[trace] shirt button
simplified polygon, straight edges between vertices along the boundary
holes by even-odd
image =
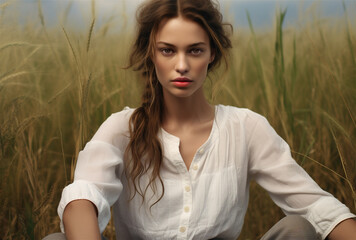
[[[193,167],[193,170],[198,170],[198,165],[196,163]]]
[[[200,154],[204,152],[204,148],[201,148],[199,151]]]
[[[184,233],[186,231],[186,227],[180,227],[179,231],[182,233]]]
[[[190,192],[190,186],[185,186],[185,190],[186,192]]]
[[[184,210],[187,214],[190,210],[190,209],[187,205],[185,208],[184,206]]]

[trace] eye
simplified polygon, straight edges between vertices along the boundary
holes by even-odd
[[[201,54],[202,52],[203,54],[203,49],[199,48],[194,48],[190,50],[190,53],[195,56],[197,56]]]
[[[169,56],[173,54],[174,53],[173,49],[167,48],[160,48],[159,51],[163,54],[161,55],[168,56]]]

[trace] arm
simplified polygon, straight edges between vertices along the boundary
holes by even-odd
[[[69,203],[66,207],[63,214],[63,221],[67,240],[83,239],[92,240],[101,240],[100,233],[98,223],[97,212],[96,208],[94,204],[87,200],[76,200]]]
[[[307,219],[314,227],[317,233],[322,239],[326,238],[337,224],[347,219],[356,217],[347,207],[329,193],[323,191],[299,165],[292,158],[288,145],[278,136],[265,119],[256,124],[251,136],[249,148],[250,157],[249,161],[250,167],[250,173],[257,183],[267,190],[272,199],[283,211],[287,215],[299,215]],[[330,237],[336,233],[337,239],[340,239],[335,227],[335,232]],[[341,226],[346,226],[342,223]],[[329,238],[333,240],[336,238]]]
[[[83,150],[79,153],[74,176],[74,182],[63,189],[62,196],[58,208],[58,214],[61,219],[60,226],[62,232],[67,234],[67,237],[78,230],[80,232],[80,227],[86,231],[94,231],[95,236],[99,236],[98,231],[103,232],[110,219],[110,208],[118,199],[123,189],[123,186],[120,177],[124,170],[123,156],[127,137],[128,120],[130,111],[123,111],[119,113],[114,114],[103,123],[90,142],[88,142]],[[79,239],[90,239],[82,237]]]
[[[331,232],[328,236],[327,239],[330,240],[351,240],[356,239],[356,221],[353,219],[346,219],[337,225]]]

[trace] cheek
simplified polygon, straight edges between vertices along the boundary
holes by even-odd
[[[156,75],[159,81],[161,80],[163,72],[164,72],[163,67],[160,61],[156,59],[154,62],[154,64]]]
[[[197,74],[206,76],[208,68],[209,62],[210,61],[205,61],[201,62],[195,64],[195,69],[197,73]]]
[[[165,60],[159,58],[159,57],[157,58],[156,58],[154,62],[155,68],[157,74],[163,74],[168,71],[169,67],[169,63]]]

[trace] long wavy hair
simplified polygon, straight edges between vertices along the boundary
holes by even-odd
[[[232,30],[232,25],[222,22],[222,16],[219,10],[219,5],[211,0],[148,0],[141,5],[137,11],[137,35],[131,51],[128,67],[141,72],[145,86],[143,91],[141,106],[136,109],[131,116],[129,126],[130,136],[130,140],[125,153],[125,172],[130,185],[136,190],[131,195],[131,200],[138,192],[142,197],[143,202],[149,186],[155,195],[157,188],[157,179],[163,188],[160,196],[157,201],[152,204],[151,207],[159,201],[164,196],[164,185],[160,175],[160,170],[163,160],[163,151],[160,140],[157,136],[162,123],[163,109],[163,95],[162,88],[156,76],[154,64],[152,60],[155,49],[155,39],[160,23],[165,19],[175,18],[179,16],[193,21],[199,24],[207,33],[210,39],[211,50],[215,55],[214,60],[209,64],[208,69],[209,72],[221,63],[222,58],[228,68],[228,49],[231,48],[231,42],[229,38],[229,34]],[[149,174],[149,183],[143,188],[141,187],[140,180],[145,174]],[[226,28],[229,27],[231,31]]]

